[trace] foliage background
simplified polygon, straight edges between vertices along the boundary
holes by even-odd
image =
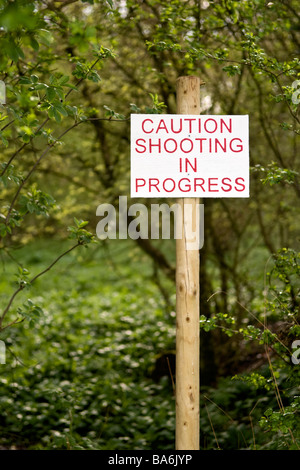
[[[175,82],[180,75],[196,74],[206,83],[201,89],[201,114],[250,114],[251,199],[247,200],[205,199],[205,245],[201,252],[201,449],[299,449],[299,365],[292,362],[293,342],[299,338],[299,111],[299,15],[296,1],[267,2],[260,0],[172,1],[21,1],[0,1],[0,78],[6,85],[6,104],[1,105],[0,250],[2,265],[0,288],[1,309],[0,337],[6,346],[6,364],[1,364],[0,432],[3,447],[43,449],[174,449],[174,245],[173,241],[129,240],[97,240],[94,235],[97,223],[96,207],[103,202],[117,203],[119,195],[129,195],[129,113],[175,113]]]

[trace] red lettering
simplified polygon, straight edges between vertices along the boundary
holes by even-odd
[[[136,192],[138,192],[138,188],[141,187],[145,186],[146,184],[146,183],[145,179],[141,178],[137,178],[136,181]],[[143,183],[144,184],[140,184],[137,182],[142,181]]]
[[[244,182],[246,181],[242,178],[240,177],[235,179],[235,184],[239,186],[242,186],[242,189],[238,189],[235,185],[234,189],[237,191],[244,191],[245,189],[245,185],[243,183],[239,183],[239,180],[242,180]]]
[[[184,181],[188,181],[186,182],[190,183],[190,180],[187,178],[183,178],[179,180],[178,185],[179,189],[183,192],[186,192],[191,190],[191,185],[189,184],[186,185],[184,190],[181,186],[181,182]]]
[[[149,152],[152,153],[152,148],[154,147],[158,147],[158,153],[161,153],[161,139],[158,139],[158,143],[152,143],[152,141],[153,140],[149,139]]]
[[[218,180],[218,178],[208,178],[208,191],[211,192],[218,192],[218,189],[212,189],[212,186],[217,186],[217,183],[213,183],[212,180]]]
[[[185,118],[184,120],[189,122],[189,131],[187,131],[191,133],[192,131],[192,121],[194,121],[197,119],[193,118]]]
[[[232,120],[233,119],[229,118],[229,125],[228,127],[224,120],[224,119],[221,118],[220,121],[220,132],[223,133],[223,126],[225,126],[229,133],[230,132],[231,134],[232,130]]]
[[[233,186],[229,183],[231,183],[231,179],[229,178],[223,178],[222,181],[222,185],[228,186],[228,188],[226,189],[222,186],[221,185],[221,189],[225,192],[231,191],[232,187]],[[225,180],[228,180],[229,182],[228,184]]]
[[[243,145],[237,145],[237,149],[232,148],[232,143],[235,141],[243,142],[242,141],[240,138],[235,138],[231,140],[229,145],[231,150],[231,151],[236,152],[241,152],[243,149]]]
[[[206,132],[210,133],[214,133],[217,129],[217,123],[215,119],[209,118],[211,119],[207,119],[204,123],[204,128]],[[207,127],[207,123],[210,121],[214,123],[214,129],[210,130]]]
[[[175,188],[176,184],[174,180],[172,178],[168,178],[164,180],[163,183],[163,189],[167,192],[173,192]],[[173,185],[174,186],[170,189],[167,189],[165,186],[165,185],[167,181],[171,181]]]
[[[225,151],[226,153],[226,139],[224,139],[223,147],[220,141],[216,138],[215,141],[215,153],[217,153],[217,149],[218,145],[220,146],[224,153]]]
[[[205,188],[204,190],[203,185],[205,182],[206,181],[202,178],[195,178],[194,181],[194,192],[196,192],[196,188],[199,186],[203,191],[204,192],[205,192]],[[198,183],[198,181],[201,181],[201,183]]]
[[[182,130],[182,119],[180,119],[180,125],[179,130],[175,130],[173,125],[174,121],[172,117],[171,122],[171,131],[174,133],[180,133]]]
[[[146,121],[150,121],[153,125],[153,121],[150,119],[145,119],[142,123],[142,129],[144,133],[152,133],[153,131],[153,127],[151,130],[147,131],[145,130],[144,125]]]
[[[196,138],[195,140],[200,142],[200,151],[202,154],[203,149],[202,151],[202,141],[206,141],[208,139],[204,138]]]
[[[167,139],[164,143],[164,148],[166,152],[171,153],[175,152],[177,149],[177,142],[173,139]],[[173,150],[167,149],[166,145],[168,141],[172,141],[174,144],[174,148]]]
[[[135,148],[136,152],[140,153],[144,153],[146,150],[146,146],[142,144],[139,143],[140,141],[144,143],[145,143],[147,142],[143,139],[137,139],[136,144],[138,146],[143,148],[143,150],[138,150],[137,147]]]
[[[165,123],[163,119],[161,119],[159,123],[157,128],[156,133],[158,133],[158,131],[163,130],[165,130],[168,134],[168,130]]]
[[[197,160],[198,159],[194,158],[194,167],[191,162],[186,158],[185,161],[185,172],[188,172],[189,171],[189,167],[188,169],[189,165],[191,169],[195,172],[197,172]]]
[[[154,187],[156,188],[159,193],[160,191],[158,187],[157,187],[159,183],[159,180],[156,178],[150,178],[149,181],[149,191],[151,194],[151,188]]]
[[[180,148],[182,152],[187,153],[191,152],[193,149],[193,143],[191,139],[186,138],[182,140],[181,140],[180,144]],[[190,148],[188,150],[184,150],[182,145],[184,141],[188,141],[190,144]]]

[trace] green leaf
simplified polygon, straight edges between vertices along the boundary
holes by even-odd
[[[68,116],[68,112],[67,111],[63,105],[59,103],[58,102],[55,106],[55,108],[60,114],[64,116]]]
[[[2,142],[2,144],[6,147],[8,147],[8,141],[6,137],[4,136],[2,132],[0,132],[0,138]]]
[[[19,79],[19,83],[22,84],[32,84],[32,82],[30,78],[25,76],[23,76]]]
[[[58,81],[58,83],[57,81],[58,85],[62,86],[68,83],[69,80],[69,76],[65,75],[63,75]]]
[[[34,89],[37,90],[41,90],[49,88],[47,87],[49,86],[43,83],[37,83],[39,84],[35,85]]]
[[[52,106],[48,111],[48,116],[53,119],[58,123],[62,122],[61,121],[61,116],[59,112],[56,108],[57,107]]]
[[[51,32],[45,29],[39,29],[41,30],[37,30],[37,34],[40,40],[44,45],[49,46],[51,45],[54,39]]]
[[[39,79],[38,80],[38,76],[36,75],[31,75],[31,81],[33,84],[37,84]]]
[[[229,65],[222,68],[223,71],[227,72],[228,76],[233,76],[241,73],[241,70],[239,66]]]
[[[54,88],[52,87],[48,87],[46,90],[46,98],[50,101],[52,101],[56,96],[56,92]]]
[[[30,38],[30,44],[33,50],[37,52],[39,49],[39,45],[38,41],[34,38]]]

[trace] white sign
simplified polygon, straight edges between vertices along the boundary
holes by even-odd
[[[202,198],[213,197],[234,197],[244,198],[249,197],[249,124],[248,115],[181,115],[133,114],[131,118],[131,197],[152,198],[169,197],[198,197]]]

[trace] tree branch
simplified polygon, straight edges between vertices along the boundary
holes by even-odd
[[[2,327],[2,323],[12,304],[17,295],[24,289],[24,285],[20,285],[12,295],[0,318],[0,331],[2,331],[9,326],[18,322],[18,318],[9,324],[4,327]],[[79,242],[78,243],[60,255],[46,268],[35,276],[29,281],[30,285],[34,283],[39,277],[43,275],[47,272],[62,258],[68,254],[83,243]]]

